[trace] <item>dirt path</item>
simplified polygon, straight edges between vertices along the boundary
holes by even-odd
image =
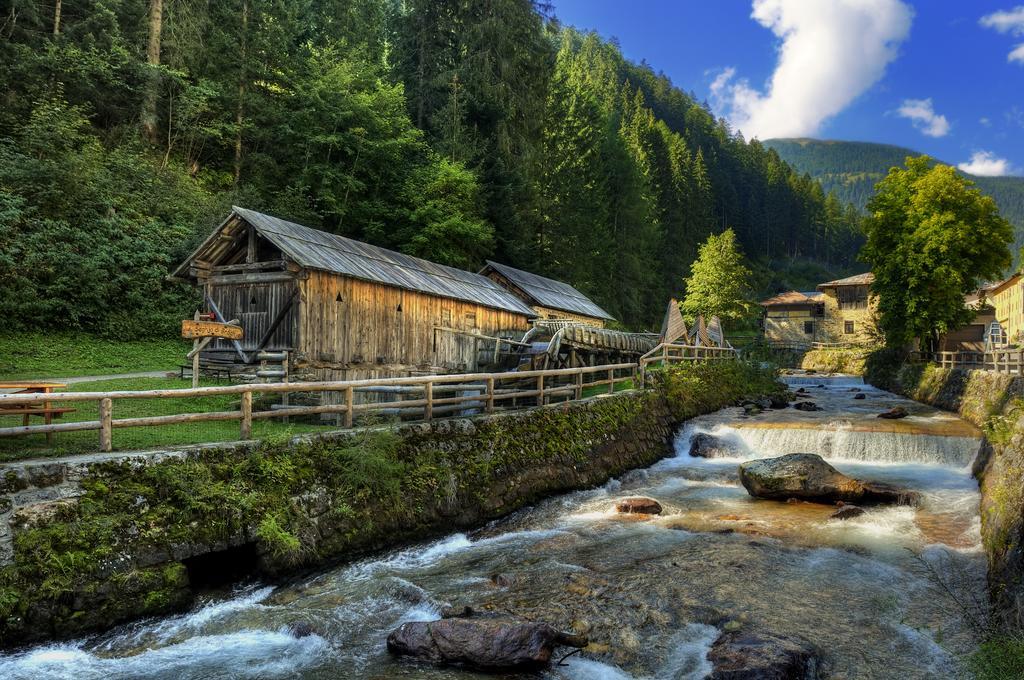
[[[107,380],[155,377],[165,377],[169,371],[147,371],[139,372],[118,374],[68,377],[49,378],[45,378],[29,380],[20,380],[17,382],[55,382],[70,385],[80,383]]]

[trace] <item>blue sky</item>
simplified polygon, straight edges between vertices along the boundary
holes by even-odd
[[[891,143],[906,146],[980,174],[1024,174],[1024,0],[554,0],[554,13],[562,22],[616,39],[628,59],[645,62],[668,75],[677,86],[708,102],[748,137],[798,136]]]

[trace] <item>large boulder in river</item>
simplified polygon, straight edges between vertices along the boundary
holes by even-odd
[[[795,453],[778,457],[746,461],[739,465],[740,481],[752,496],[765,499],[786,500],[793,498],[824,503],[834,503],[838,501],[863,504],[884,503],[916,505],[920,496],[915,492],[883,483],[859,481],[841,473],[816,454]]]
[[[804,411],[817,411],[822,410],[818,405],[813,402],[809,401],[801,401],[793,404],[793,408]]]
[[[651,514],[656,515],[662,513],[662,507],[660,503],[654,499],[647,497],[628,497],[616,501],[615,508],[617,512],[623,513]]]
[[[387,648],[392,654],[413,656],[436,663],[465,665],[491,671],[533,670],[545,667],[549,662],[556,644],[580,648],[587,646],[587,640],[579,636],[561,632],[546,623],[506,619],[470,618],[449,618],[427,622],[410,622],[402,624],[387,637]]]
[[[817,680],[819,676],[819,657],[813,646],[803,639],[787,637],[765,633],[753,633],[740,631],[722,633],[712,646],[707,657],[713,668],[710,680]]]
[[[732,457],[738,455],[737,449],[726,441],[714,435],[706,433],[696,433],[692,435],[689,455],[693,457],[713,458],[722,457]]]

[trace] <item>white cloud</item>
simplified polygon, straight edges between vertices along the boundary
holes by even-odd
[[[983,117],[979,119],[979,123],[985,127],[991,127],[992,124],[990,119],[987,117]]]
[[[1009,10],[999,11],[983,16],[979,23],[983,26],[1011,36],[1024,36],[1024,4]],[[1019,43],[1008,55],[1008,62],[1018,62],[1024,65],[1024,43]]]
[[[979,176],[1001,176],[1013,174],[1014,170],[1012,165],[1008,160],[996,156],[993,152],[987,151],[978,151],[973,153],[969,161],[960,163],[957,167],[962,171],[971,174]]]
[[[897,111],[898,116],[911,120],[912,124],[924,134],[933,137],[942,137],[948,134],[951,126],[944,115],[937,114],[934,110],[932,99],[905,99]]]
[[[899,45],[908,36],[913,16],[910,6],[899,0],[753,0],[751,17],[781,39],[778,62],[764,92],[752,87],[746,79],[734,80],[735,69],[723,70],[712,84],[712,97],[717,113],[726,116],[735,127],[750,137],[806,136],[816,134],[824,122],[841,111],[882,77],[888,64],[896,58]]]

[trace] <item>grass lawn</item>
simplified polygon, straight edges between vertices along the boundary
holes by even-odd
[[[218,421],[131,428],[113,429],[114,450],[133,450],[185,444],[238,440],[240,426],[238,421]],[[0,462],[40,456],[55,456],[98,451],[99,431],[54,432],[52,446],[47,445],[44,434],[0,438]],[[199,412],[238,410],[240,395],[218,395],[208,397],[113,400],[113,419]],[[68,391],[82,392],[95,391],[168,389],[191,387],[191,381],[174,378],[136,378],[79,383],[69,386]],[[288,425],[278,421],[258,420],[253,422],[253,438],[331,430],[334,424],[295,423],[294,419]],[[63,404],[77,409],[54,422],[90,421],[98,419],[97,402],[70,402]],[[0,427],[21,426],[21,416],[0,416]],[[219,384],[211,380],[202,380],[202,386]],[[33,417],[31,424],[42,424],[42,418]]]
[[[0,335],[0,380],[18,380],[126,373],[160,370],[175,371],[191,347],[189,342],[176,338],[123,341],[108,340],[81,333],[33,333]]]

